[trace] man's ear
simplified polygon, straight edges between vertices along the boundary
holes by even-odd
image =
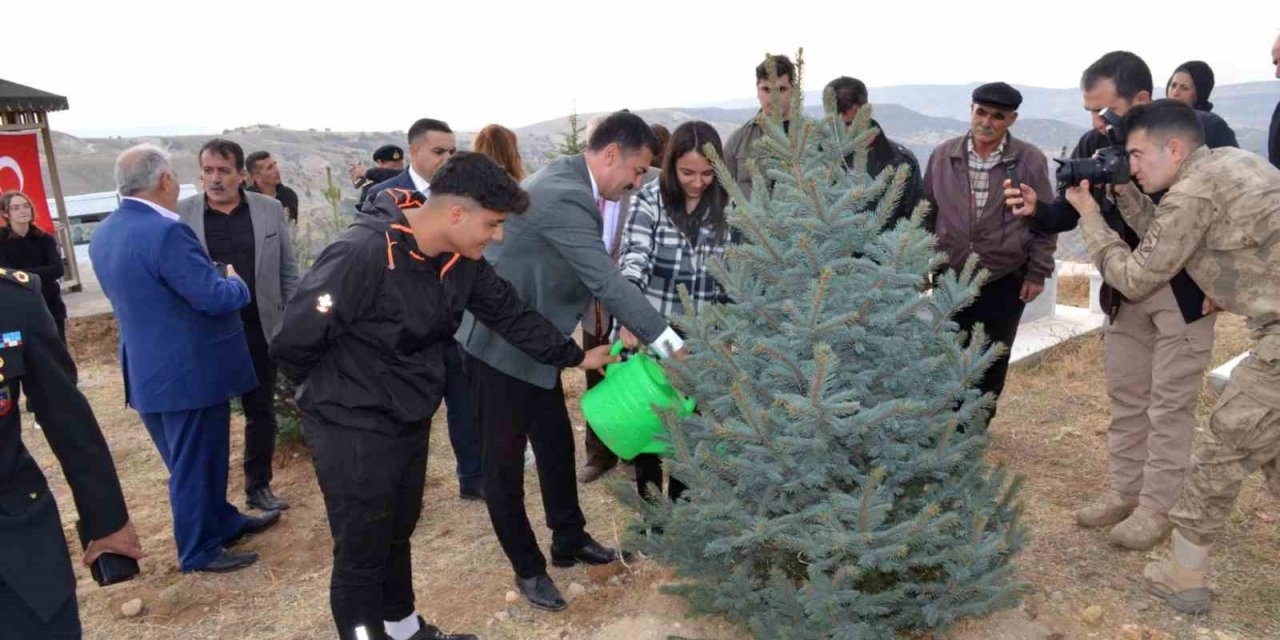
[[[1151,92],[1145,90],[1141,90],[1135,94],[1132,104],[1135,105],[1151,104],[1152,100]]]
[[[1178,137],[1171,137],[1166,143],[1170,153],[1179,164],[1187,159],[1190,154],[1190,146],[1185,139]]]
[[[1018,112],[1015,111],[1011,113],[1009,120],[1009,126],[1015,124],[1019,116]]]
[[[466,213],[465,208],[460,204],[450,204],[447,210],[446,215],[447,222],[451,225],[456,225],[461,223]]]

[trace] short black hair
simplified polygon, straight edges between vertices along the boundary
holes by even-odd
[[[412,145],[429,131],[435,131],[448,134],[453,134],[452,130],[445,121],[429,118],[423,118],[414,122],[409,129],[407,136],[408,144]]]
[[[859,79],[846,76],[842,76],[832,80],[826,87],[833,91],[836,103],[837,113],[843,113],[855,106],[864,106],[868,100],[868,93],[866,85]]]
[[[530,201],[528,194],[508,172],[484,154],[472,152],[458,152],[445,162],[431,180],[431,196],[441,195],[462,197],[472,200],[485,209],[500,213],[522,214],[528,209]]]
[[[245,158],[245,168],[251,175],[256,171],[258,163],[265,161],[271,157],[268,151],[263,150],[250,153]]]
[[[647,147],[655,156],[661,153],[661,145],[652,128],[640,117],[625,110],[612,113],[599,123],[590,136],[588,143],[588,150],[598,152],[613,143],[617,143],[625,155]]]
[[[1141,91],[1153,92],[1153,81],[1151,72],[1147,64],[1136,54],[1126,51],[1113,51],[1104,55],[1088,67],[1081,76],[1081,89],[1087,91],[1091,89],[1102,79],[1109,79],[1114,82],[1118,96],[1131,101]]]
[[[1204,130],[1199,118],[1193,108],[1179,101],[1168,99],[1161,99],[1148,104],[1140,105],[1127,112],[1124,121],[1125,130],[1130,134],[1137,130],[1145,130],[1148,135],[1167,139],[1171,137],[1180,137],[1190,142],[1192,149],[1204,144]]]
[[[245,167],[245,155],[242,147],[237,143],[230,140],[219,138],[214,138],[204,143],[199,150],[197,154],[197,159],[198,165],[206,151],[210,152],[223,158],[231,159],[237,171],[243,171]]]
[[[765,60],[757,66],[755,72],[757,82],[768,79],[768,62],[773,61],[775,68],[776,76],[780,79],[784,77],[788,78],[791,83],[795,84],[795,67],[791,60],[785,55],[771,55],[766,56]]]

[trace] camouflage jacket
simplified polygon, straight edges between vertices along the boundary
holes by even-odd
[[[1261,341],[1256,352],[1269,360],[1280,360],[1280,172],[1258,155],[1233,148],[1209,149],[1202,147],[1193,152],[1177,173],[1175,182],[1157,206],[1131,183],[1117,190],[1117,203],[1127,223],[1143,237],[1139,245],[1132,251],[1099,215],[1084,215],[1081,220],[1088,251],[1107,283],[1131,298],[1143,298],[1184,268],[1212,301],[1227,311],[1246,316],[1254,338]]]

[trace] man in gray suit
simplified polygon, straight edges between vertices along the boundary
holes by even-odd
[[[270,487],[277,428],[274,403],[276,368],[269,355],[268,342],[281,323],[284,304],[297,288],[299,277],[282,205],[274,198],[245,190],[244,151],[236,142],[214,138],[203,145],[198,155],[204,192],[179,201],[177,211],[183,222],[193,229],[215,262],[230,265],[245,276],[251,295],[251,303],[241,310],[244,331],[260,387],[240,397],[246,419],[244,464],[246,501],[249,507],[270,511],[289,508],[288,503],[274,494]]]
[[[586,154],[560,158],[524,182],[532,203],[527,213],[507,220],[504,241],[488,248],[484,256],[525,301],[566,335],[574,332],[591,295],[636,336],[663,355],[683,355],[683,342],[636,287],[626,281],[605,249],[602,234],[601,200],[617,200],[639,185],[659,144],[650,127],[636,115],[619,111],[606,118],[589,138]],[[524,507],[523,456],[526,442],[532,442],[547,521],[553,532],[551,551],[553,565],[565,567],[578,563],[603,564],[617,560],[617,551],[598,544],[586,532],[575,480],[574,439],[557,368],[537,362],[467,315],[457,335],[467,355],[483,438],[484,494],[495,532],[515,571],[518,589],[533,606],[548,610],[561,610],[567,605],[546,572],[546,564]]]

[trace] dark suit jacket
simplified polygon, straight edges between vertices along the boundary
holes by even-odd
[[[559,158],[524,181],[532,203],[526,214],[510,216],[505,224],[504,242],[489,246],[484,255],[500,276],[510,282],[519,296],[566,335],[571,335],[582,316],[589,296],[597,297],[614,317],[646,343],[654,343],[668,326],[667,321],[656,311],[638,288],[625,280],[604,246],[601,215],[592,193],[591,178],[582,155]],[[560,372],[555,366],[538,363],[467,314],[457,336],[467,352],[506,374],[545,389],[553,388]]]
[[[100,539],[122,528],[129,518],[112,457],[87,400],[74,386],[75,369],[40,294],[40,279],[33,274],[26,283],[11,269],[0,275],[0,334],[5,334],[7,346],[0,346],[0,579],[22,599],[40,619],[47,622],[74,595],[75,581],[55,499],[41,471],[23,444],[17,397],[20,382],[72,492],[83,533],[88,540]]]
[[[97,227],[91,240],[90,253],[94,271],[113,308],[119,326],[121,359],[127,402],[141,413],[193,410],[218,404],[258,387],[238,310],[250,302],[248,286],[238,278],[221,277],[192,229],[178,220],[170,220],[140,201],[125,199],[119,208]]]
[[[400,188],[412,191],[417,190],[409,173],[409,169],[407,166],[405,169],[391,178],[379,183],[368,189],[360,205],[359,210],[369,213],[373,211],[371,204],[378,194],[387,189],[392,188]]]

